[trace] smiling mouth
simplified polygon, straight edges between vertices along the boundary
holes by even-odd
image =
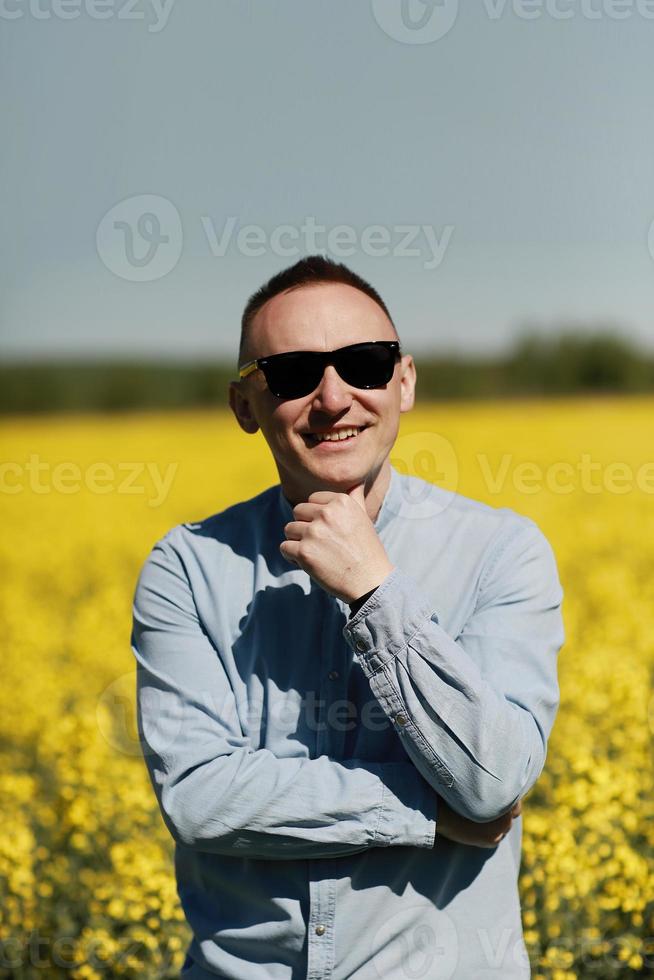
[[[351,442],[358,437],[361,432],[369,426],[360,426],[358,427],[347,427],[329,432],[323,433],[303,433],[303,437],[307,446],[314,447],[326,443],[332,443]]]

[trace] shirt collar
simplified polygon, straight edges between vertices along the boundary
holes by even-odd
[[[373,525],[378,533],[384,529],[400,511],[401,498],[400,475],[391,464],[390,469],[390,481]],[[279,504],[284,524],[294,519],[292,506],[284,494],[280,483],[278,489]]]

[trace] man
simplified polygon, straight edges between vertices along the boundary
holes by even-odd
[[[261,430],[278,468],[280,483],[201,522],[178,525],[156,543],[141,572],[135,593],[132,648],[137,661],[138,725],[146,763],[165,823],[174,839],[178,893],[193,934],[182,971],[183,977],[281,980],[530,977],[517,891],[521,838],[520,802],[543,768],[559,697],[556,662],[563,639],[560,584],[551,548],[535,522],[506,508],[494,508],[401,474],[388,462],[402,414],[413,407],[416,370],[411,355],[403,354],[388,310],[375,290],[344,266],[314,255],[281,272],[251,297],[243,316],[238,381],[230,384],[230,406],[245,433]]]

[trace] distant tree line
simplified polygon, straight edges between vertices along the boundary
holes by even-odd
[[[550,336],[534,333],[522,334],[507,355],[490,359],[471,356],[415,356],[418,369],[417,400],[422,402],[438,399],[539,396],[592,393],[623,393],[654,392],[654,356],[641,351],[615,331],[584,333],[564,330]],[[234,366],[216,361],[195,364],[127,361],[51,362],[0,363],[0,413],[35,413],[55,411],[119,411],[133,409],[165,409],[202,406],[222,408],[227,406],[227,385],[235,376]]]

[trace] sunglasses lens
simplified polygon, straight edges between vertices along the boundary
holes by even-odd
[[[309,352],[291,352],[283,355],[275,356],[263,369],[267,384],[273,394],[277,397],[284,399],[292,399],[302,397],[308,394],[319,385],[322,374],[322,365],[319,359],[313,358]]]
[[[379,344],[363,344],[345,351],[340,355],[337,365],[338,372],[348,384],[360,388],[372,388],[388,383],[394,373],[395,354],[393,350]]]

